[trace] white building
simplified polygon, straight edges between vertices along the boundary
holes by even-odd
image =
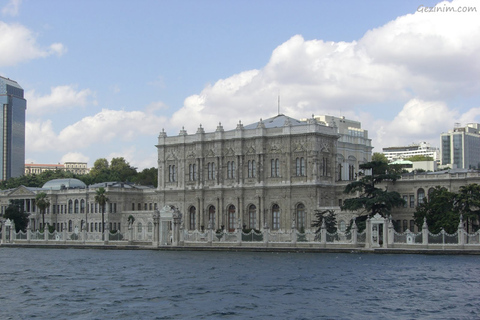
[[[419,156],[417,155],[432,157],[434,161],[440,161],[440,149],[433,147],[431,147],[429,143],[425,142],[420,142],[420,143],[407,146],[387,147],[382,149],[382,153],[385,155],[389,162],[405,159],[414,156]]]

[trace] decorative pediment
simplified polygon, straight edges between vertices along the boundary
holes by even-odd
[[[301,143],[297,143],[294,147],[294,150],[292,151],[297,152],[305,152],[306,150],[305,146]]]
[[[276,145],[271,145],[270,148],[270,153],[281,153],[281,149]]]
[[[246,154],[255,154],[256,152],[253,146],[250,146],[247,150]]]
[[[187,158],[196,158],[196,153],[194,151],[190,151],[187,155]]]
[[[234,156],[235,154],[234,150],[231,148],[227,148],[225,154],[225,156]]]
[[[321,142],[321,148],[319,149],[323,152],[330,152],[330,150],[329,146],[327,142],[323,142],[322,144]]]
[[[170,153],[166,156],[166,160],[168,161],[169,160],[177,160],[177,159],[176,155],[172,152]]]
[[[207,151],[206,156],[207,157],[213,157],[217,156],[215,154],[215,152],[211,149]]]
[[[18,187],[9,194],[7,195],[12,196],[31,196],[35,197],[35,193],[28,189],[24,186],[23,185]]]

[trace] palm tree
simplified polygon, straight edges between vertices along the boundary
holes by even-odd
[[[45,192],[40,192],[42,193],[37,194],[35,199],[36,203],[36,206],[39,208],[42,215],[42,222],[43,228],[45,231],[45,215],[46,207],[47,209],[50,205],[50,202]]]
[[[106,204],[109,200],[106,195],[106,191],[104,187],[101,187],[96,191],[95,202],[98,203],[101,208],[102,216],[102,226],[101,231],[102,229],[102,238],[104,241],[104,218],[105,206]]]

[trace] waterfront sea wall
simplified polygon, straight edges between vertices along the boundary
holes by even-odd
[[[60,232],[21,231],[17,232],[11,224],[5,222],[5,229],[0,232],[1,246],[8,247],[85,248],[120,249],[152,249],[167,250],[252,251],[347,252],[404,253],[469,254],[480,254],[480,232],[468,233],[462,228],[464,223],[460,222],[457,232],[450,234],[443,230],[436,234],[430,233],[425,222],[421,233],[416,233],[408,231],[401,233],[396,233],[390,220],[376,216],[367,220],[366,229],[358,233],[355,223],[349,232],[340,232],[328,233],[324,225],[317,232],[309,231],[300,232],[294,228],[287,231],[277,230],[273,231],[267,228],[260,230],[247,230],[239,228],[232,232],[209,229],[201,231],[195,230],[185,230],[180,223],[174,223],[173,228],[162,228],[156,224],[140,239],[135,237],[131,227],[125,235],[118,232],[112,233],[106,230],[104,234],[97,232],[90,232],[75,230],[71,232],[64,230]]]

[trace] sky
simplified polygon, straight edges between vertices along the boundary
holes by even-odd
[[[157,166],[156,144],[159,132],[165,130],[169,136],[176,136],[183,127],[193,135],[201,125],[207,132],[214,131],[220,122],[226,130],[233,130],[240,121],[245,125],[278,115],[278,101],[280,96],[280,113],[299,119],[319,115],[344,116],[348,119],[360,121],[364,129],[368,130],[375,152],[381,152],[383,147],[408,145],[425,141],[438,148],[440,134],[460,125],[480,121],[480,6],[477,1],[459,1],[443,2],[424,0],[409,1],[233,0],[148,0],[136,1],[114,0],[0,0],[0,75],[15,80],[24,88],[27,101],[26,126],[26,163],[54,164],[80,160],[92,166],[96,159],[122,157],[139,170]]]

